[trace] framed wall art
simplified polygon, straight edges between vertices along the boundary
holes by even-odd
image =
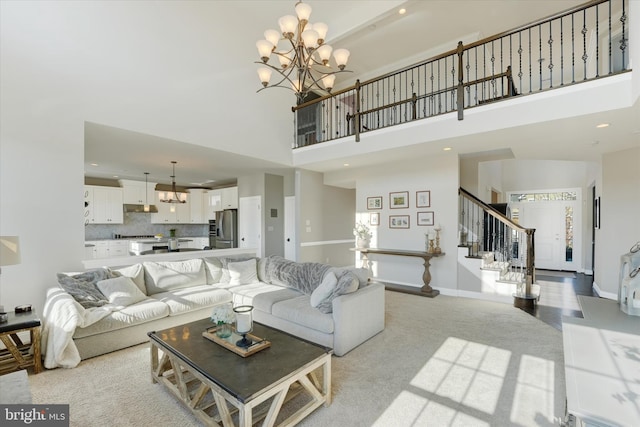
[[[430,199],[430,192],[431,191],[428,190],[424,191],[417,191],[416,194],[416,207],[418,208],[429,207],[431,206]]]
[[[380,223],[380,214],[376,212],[374,213],[370,213],[370,221],[369,221],[371,226],[378,226]]]
[[[417,212],[417,225],[420,226],[434,226],[434,212],[432,211],[427,211],[425,212]]]
[[[402,192],[393,192],[389,194],[389,198],[390,208],[392,209],[409,208],[409,202],[408,197],[409,193],[406,191]]]
[[[389,228],[394,229],[406,229],[410,228],[410,219],[409,215],[390,215],[389,218]]]
[[[382,196],[378,196],[374,197],[368,197],[367,200],[367,209],[370,210],[378,209],[382,209]]]

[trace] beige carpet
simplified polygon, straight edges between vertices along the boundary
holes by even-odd
[[[333,404],[328,408],[321,407],[299,425],[309,426],[555,426],[563,415],[565,390],[561,332],[509,305],[439,295],[433,299],[386,291],[387,325],[383,332],[343,357],[333,357]],[[34,404],[70,403],[71,426],[176,426],[199,425],[198,421],[163,387],[150,382],[148,345],[141,345],[107,355],[83,361],[76,369],[57,369],[30,376]]]

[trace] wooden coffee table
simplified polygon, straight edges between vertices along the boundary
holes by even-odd
[[[297,338],[285,333],[254,322],[253,334],[271,341],[271,346],[245,358],[202,336],[203,332],[213,325],[208,318],[198,321],[148,334],[150,339],[152,381],[161,383],[171,391],[205,424],[225,427],[234,426],[249,427],[264,418],[264,425],[294,425],[322,405],[327,406],[331,404],[331,350]],[[279,413],[287,405],[301,406],[284,420],[277,420]]]

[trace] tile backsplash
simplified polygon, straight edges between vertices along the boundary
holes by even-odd
[[[107,224],[90,224],[85,227],[85,240],[112,239],[116,233],[123,236],[134,235],[154,235],[160,233],[169,237],[169,229],[176,229],[176,236],[181,237],[208,237],[208,233],[209,228],[208,224],[151,224],[151,215],[147,213],[124,213],[124,223],[111,225]]]

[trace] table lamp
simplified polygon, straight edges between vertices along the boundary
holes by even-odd
[[[0,236],[0,275],[1,273],[1,267],[6,266],[20,264],[21,260],[19,246],[19,236]],[[0,312],[4,312],[4,308],[0,303]]]

